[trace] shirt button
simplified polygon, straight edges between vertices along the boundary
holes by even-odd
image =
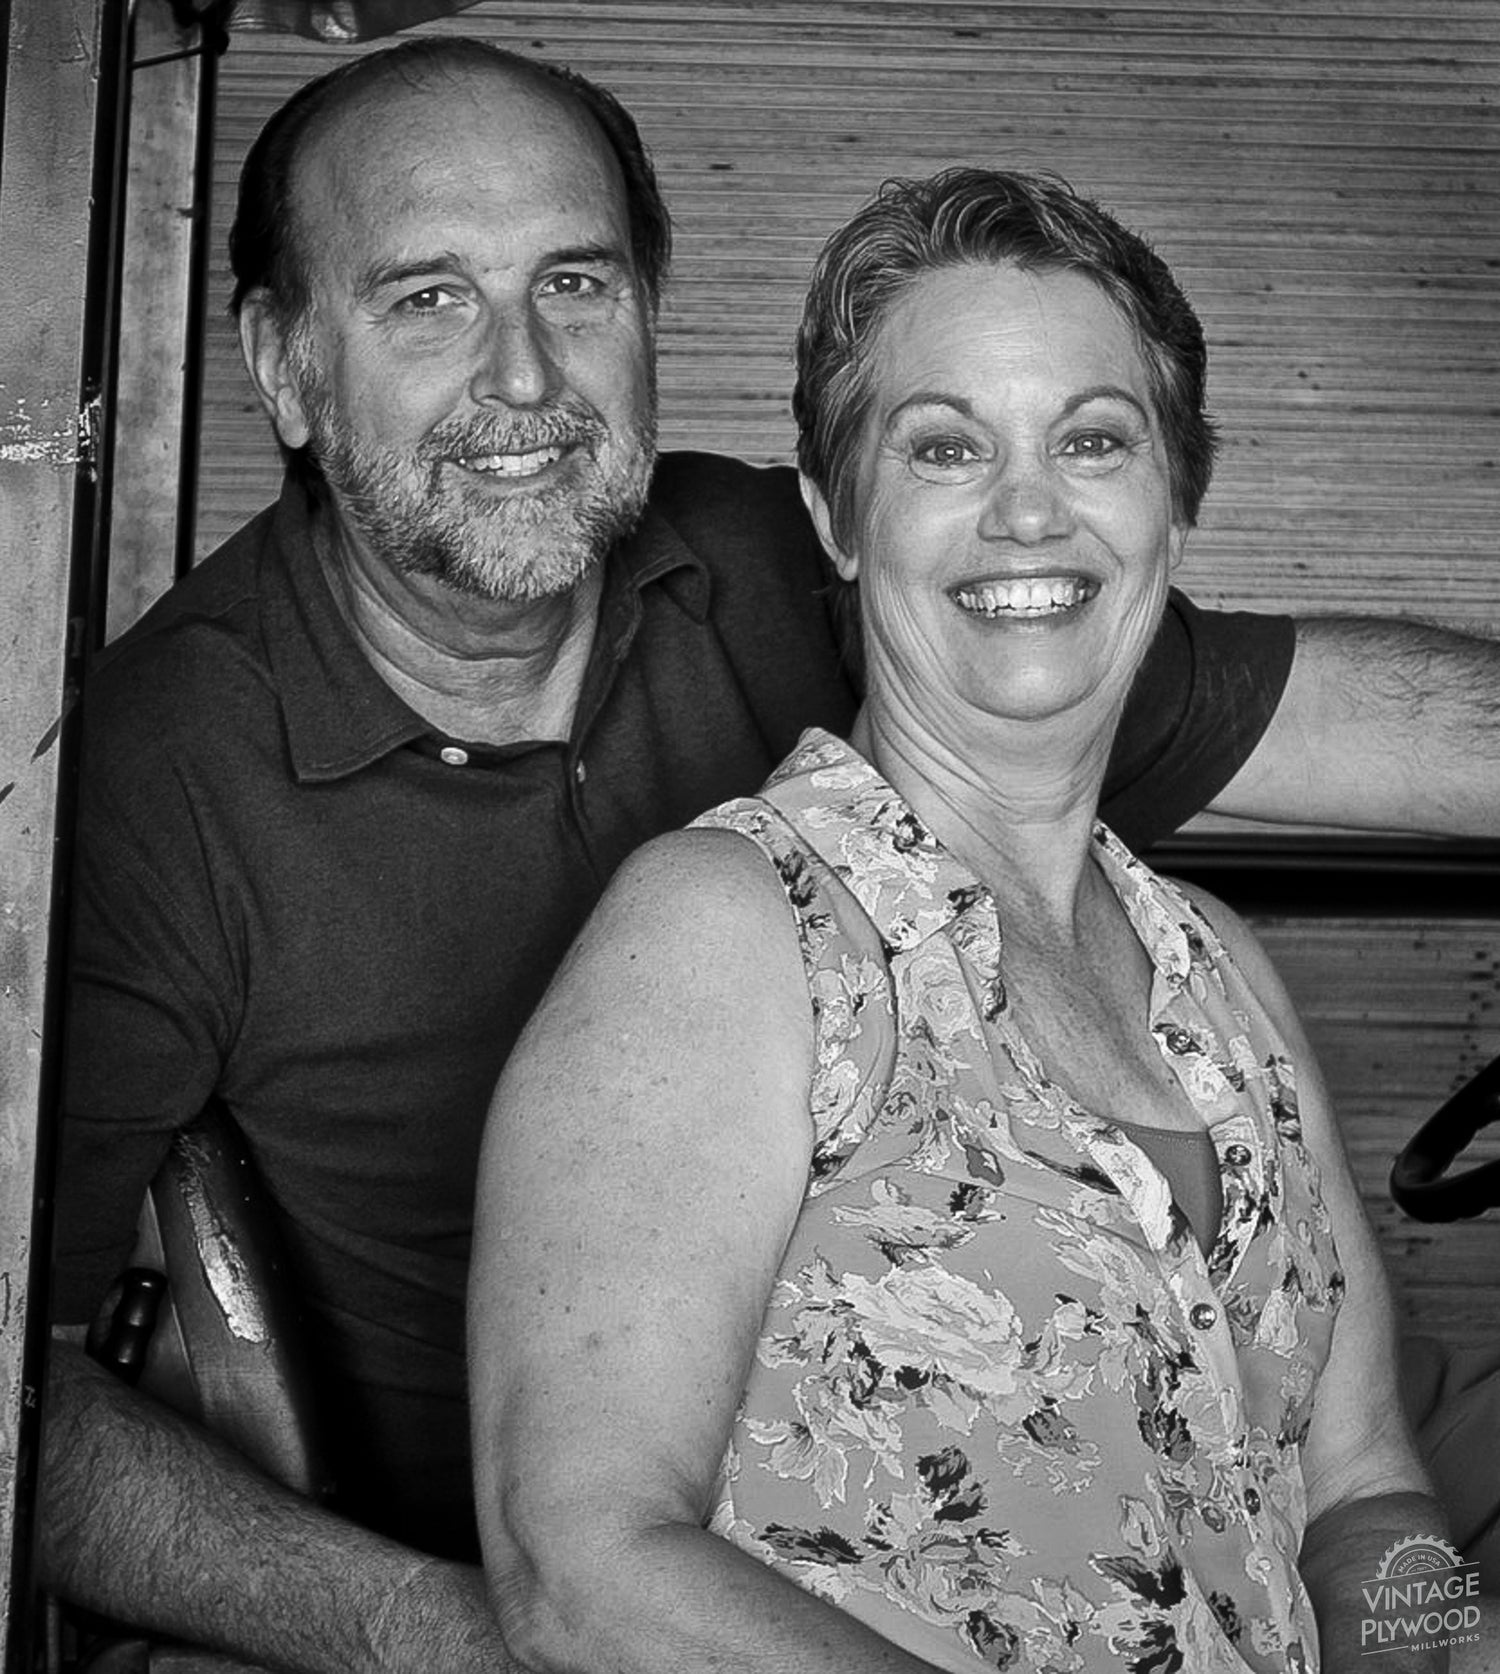
[[[1200,1302],[1191,1308],[1189,1316],[1191,1323],[1195,1329],[1206,1332],[1215,1324],[1218,1316],[1217,1309],[1211,1304]]]
[[[467,764],[469,760],[468,752],[459,746],[449,745],[441,748],[440,757],[443,762],[452,766],[462,766]]]
[[[1227,1147],[1225,1154],[1227,1160],[1232,1166],[1242,1167],[1248,1164],[1252,1158],[1249,1148],[1242,1144],[1236,1143]]]
[[[586,779],[586,767],[584,761],[580,760],[575,764],[575,780],[577,784],[582,785]]]

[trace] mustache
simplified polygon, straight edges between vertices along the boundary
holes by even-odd
[[[465,421],[446,420],[433,427],[421,445],[421,454],[428,462],[534,450],[551,446],[583,446],[593,453],[607,437],[607,427],[595,411],[580,404],[560,403],[513,412],[482,415]]]

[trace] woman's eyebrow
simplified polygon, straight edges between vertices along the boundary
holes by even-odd
[[[974,419],[976,415],[972,404],[967,398],[950,394],[939,390],[915,392],[905,398],[889,412],[882,427],[882,432],[888,434],[905,414],[914,409],[943,408],[965,418]]]
[[[977,419],[975,408],[967,398],[938,390],[915,391],[893,407],[882,425],[882,434],[888,435],[908,411],[932,408],[942,408],[969,419]],[[1074,393],[1063,404],[1060,417],[1070,417],[1083,407],[1097,400],[1116,400],[1133,408],[1144,422],[1151,423],[1151,410],[1128,388],[1113,384],[1098,384]]]
[[[1150,422],[1152,415],[1150,410],[1135,393],[1125,387],[1112,384],[1099,384],[1076,393],[1063,404],[1063,416],[1070,416],[1084,406],[1096,400],[1116,400],[1134,408],[1146,422]]]

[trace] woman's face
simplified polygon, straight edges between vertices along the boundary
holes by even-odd
[[[1075,709],[1088,725],[1110,725],[1156,628],[1185,533],[1174,524],[1165,443],[1151,403],[1146,367],[1131,329],[1102,291],[1082,275],[986,264],[933,271],[916,281],[889,311],[875,341],[873,399],[859,453],[854,528],[848,551],[833,550],[825,511],[814,496],[813,509],[844,578],[859,580],[871,693],[914,705],[939,728],[969,712],[1032,720]]]

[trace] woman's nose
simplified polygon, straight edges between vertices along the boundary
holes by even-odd
[[[515,309],[494,320],[486,336],[485,353],[471,380],[471,394],[476,403],[503,403],[514,406],[536,406],[554,392],[558,376],[550,354],[545,325],[528,310]]]
[[[1043,461],[1019,461],[1012,459],[1002,464],[990,486],[980,523],[980,535],[992,539],[1008,539],[1029,545],[1067,532],[1072,521],[1064,489]]]

